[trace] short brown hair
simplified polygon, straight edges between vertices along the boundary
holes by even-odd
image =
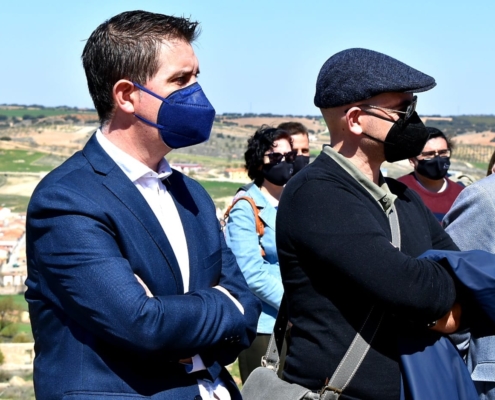
[[[284,130],[290,134],[291,136],[297,134],[303,134],[307,136],[309,136],[308,130],[302,123],[296,122],[285,122],[278,125],[277,129],[280,129]]]
[[[446,141],[448,149],[452,151],[455,147],[454,143],[441,131],[439,129],[432,127],[426,127],[428,134],[429,132],[429,136],[428,140],[439,137],[443,138]]]
[[[138,10],[125,12],[117,15],[106,21],[96,28],[88,39],[83,51],[82,60],[86,75],[89,90],[102,125],[110,119],[114,108],[112,92],[114,84],[121,79],[128,79],[137,83],[144,84],[155,75],[159,67],[158,58],[161,43],[165,40],[177,39],[192,43],[200,32],[196,30],[198,23],[185,18],[180,18]]]

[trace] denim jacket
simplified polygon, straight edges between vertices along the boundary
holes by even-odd
[[[252,185],[243,195],[252,197],[259,210],[259,216],[264,224],[264,234],[259,241],[256,230],[253,210],[248,201],[241,200],[236,203],[230,212],[225,232],[227,244],[235,255],[237,262],[251,290],[262,302],[262,312],[258,324],[257,332],[271,335],[283,292],[275,239],[275,228],[276,210],[268,201],[256,185]],[[265,256],[261,257],[260,243],[265,252]]]

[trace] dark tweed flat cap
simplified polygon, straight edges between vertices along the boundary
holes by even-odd
[[[337,53],[328,59],[322,67],[318,76],[314,104],[320,108],[332,108],[368,99],[385,92],[407,92],[414,93],[426,91],[434,87],[436,83],[433,78],[389,56],[372,50],[357,48],[352,48]]]

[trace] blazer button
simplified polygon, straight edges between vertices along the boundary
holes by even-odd
[[[200,395],[196,395],[194,398],[194,400],[202,400],[202,396]]]

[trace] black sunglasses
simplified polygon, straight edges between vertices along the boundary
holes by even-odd
[[[361,106],[363,106],[375,109],[381,110],[387,113],[395,113],[402,114],[403,116],[404,121],[408,121],[415,111],[417,103],[417,96],[413,96],[413,100],[412,101],[407,107],[406,111],[403,111],[386,108],[373,105],[364,104]]]
[[[297,152],[298,151],[294,150],[289,152],[284,153],[272,152],[264,155],[269,158],[271,164],[276,164],[280,163],[285,157],[285,161],[289,163],[293,163],[294,162],[297,155]]]

